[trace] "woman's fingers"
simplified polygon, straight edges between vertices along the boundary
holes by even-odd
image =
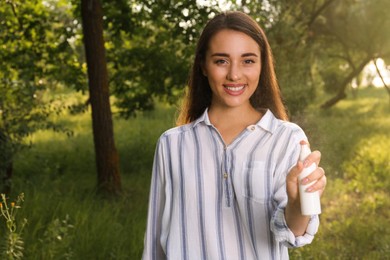
[[[300,182],[303,184],[306,184],[314,182],[307,190],[309,192],[320,191],[320,193],[322,193],[326,186],[327,181],[324,169],[322,167],[318,167],[318,168]]]

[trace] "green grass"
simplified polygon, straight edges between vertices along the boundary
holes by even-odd
[[[32,137],[34,145],[20,153],[14,163],[15,169],[12,199],[22,192],[25,192],[25,202],[18,216],[28,218],[28,223],[23,233],[26,259],[140,259],[142,251],[149,191],[151,166],[156,142],[161,133],[174,125],[175,108],[159,105],[157,111],[141,113],[138,117],[127,120],[116,118],[114,122],[115,137],[120,157],[120,166],[124,191],[122,197],[115,200],[103,200],[95,195],[96,178],[90,117],[89,113],[72,116],[64,114],[56,119],[74,131],[74,136],[68,137],[64,134],[41,130]],[[322,165],[326,170],[328,178],[328,186],[322,200],[323,206],[320,231],[312,244],[303,248],[289,251],[292,259],[390,259],[389,193],[390,183],[389,149],[390,145],[390,108],[388,98],[384,89],[365,89],[360,92],[357,99],[344,100],[329,110],[323,111],[313,107],[299,120],[310,138],[312,147],[322,152]]]
[[[24,192],[26,197],[20,216],[28,218],[28,224],[24,233],[26,259],[33,259],[92,259],[140,259],[142,251],[148,200],[151,168],[156,141],[161,133],[174,125],[174,109],[160,105],[156,111],[141,113],[138,117],[127,120],[116,118],[114,123],[116,143],[120,156],[120,165],[124,192],[121,198],[109,201],[101,199],[95,195],[96,178],[92,135],[90,117],[89,113],[73,116],[66,115],[60,119],[65,125],[71,125],[74,132],[73,136],[69,137],[62,133],[56,133],[49,131],[39,131],[32,138],[33,146],[19,154],[15,162],[15,172],[13,192],[14,196],[20,192]]]

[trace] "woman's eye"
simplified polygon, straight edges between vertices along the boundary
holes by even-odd
[[[218,60],[217,61],[216,59],[215,64],[222,64],[220,65],[225,64],[228,62],[226,60],[220,59]]]
[[[255,61],[250,59],[249,60],[245,60],[244,63],[247,64],[251,64],[255,63]]]

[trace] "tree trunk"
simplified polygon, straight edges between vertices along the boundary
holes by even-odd
[[[2,193],[8,196],[11,192],[12,184],[13,166],[12,160],[11,162],[7,162],[6,167],[5,169],[1,169],[6,171],[2,177],[2,186],[1,193]]]
[[[108,75],[105,54],[103,34],[103,17],[101,4],[99,0],[81,0],[81,9],[83,25],[84,41],[88,73],[89,84],[90,102],[92,110],[92,121],[97,171],[97,184],[98,192],[107,195],[118,195],[121,190],[121,180],[119,170],[119,157],[115,147],[113,129],[112,115],[110,106],[109,95]]]
[[[356,69],[355,69],[349,74],[347,76],[344,80],[339,86],[339,90],[337,94],[332,98],[327,101],[323,104],[321,106],[322,109],[327,109],[331,107],[337,103],[339,101],[347,97],[346,93],[345,92],[346,88],[351,81],[361,73],[361,72],[367,64],[371,59],[371,55],[370,58],[368,58],[362,61]]]
[[[13,166],[13,151],[11,141],[7,134],[5,134],[0,128],[0,193],[7,195],[9,195],[11,191],[12,184]]]

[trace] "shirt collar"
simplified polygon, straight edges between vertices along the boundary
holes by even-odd
[[[279,124],[279,121],[269,109],[268,108],[262,117],[256,125],[263,129],[264,130],[271,133],[271,134],[275,132],[276,129]]]
[[[197,119],[193,122],[193,127],[194,127],[198,124],[202,122],[203,122],[207,125],[212,125],[209,119],[208,114],[208,108],[206,108],[202,115]]]
[[[271,133],[272,135],[276,129],[279,124],[279,121],[269,109],[267,109],[262,117],[255,125],[266,131]],[[194,127],[200,123],[204,122],[203,123],[210,126],[212,125],[209,118],[208,113],[208,108],[206,108],[203,114],[197,119],[193,122],[193,127]]]

